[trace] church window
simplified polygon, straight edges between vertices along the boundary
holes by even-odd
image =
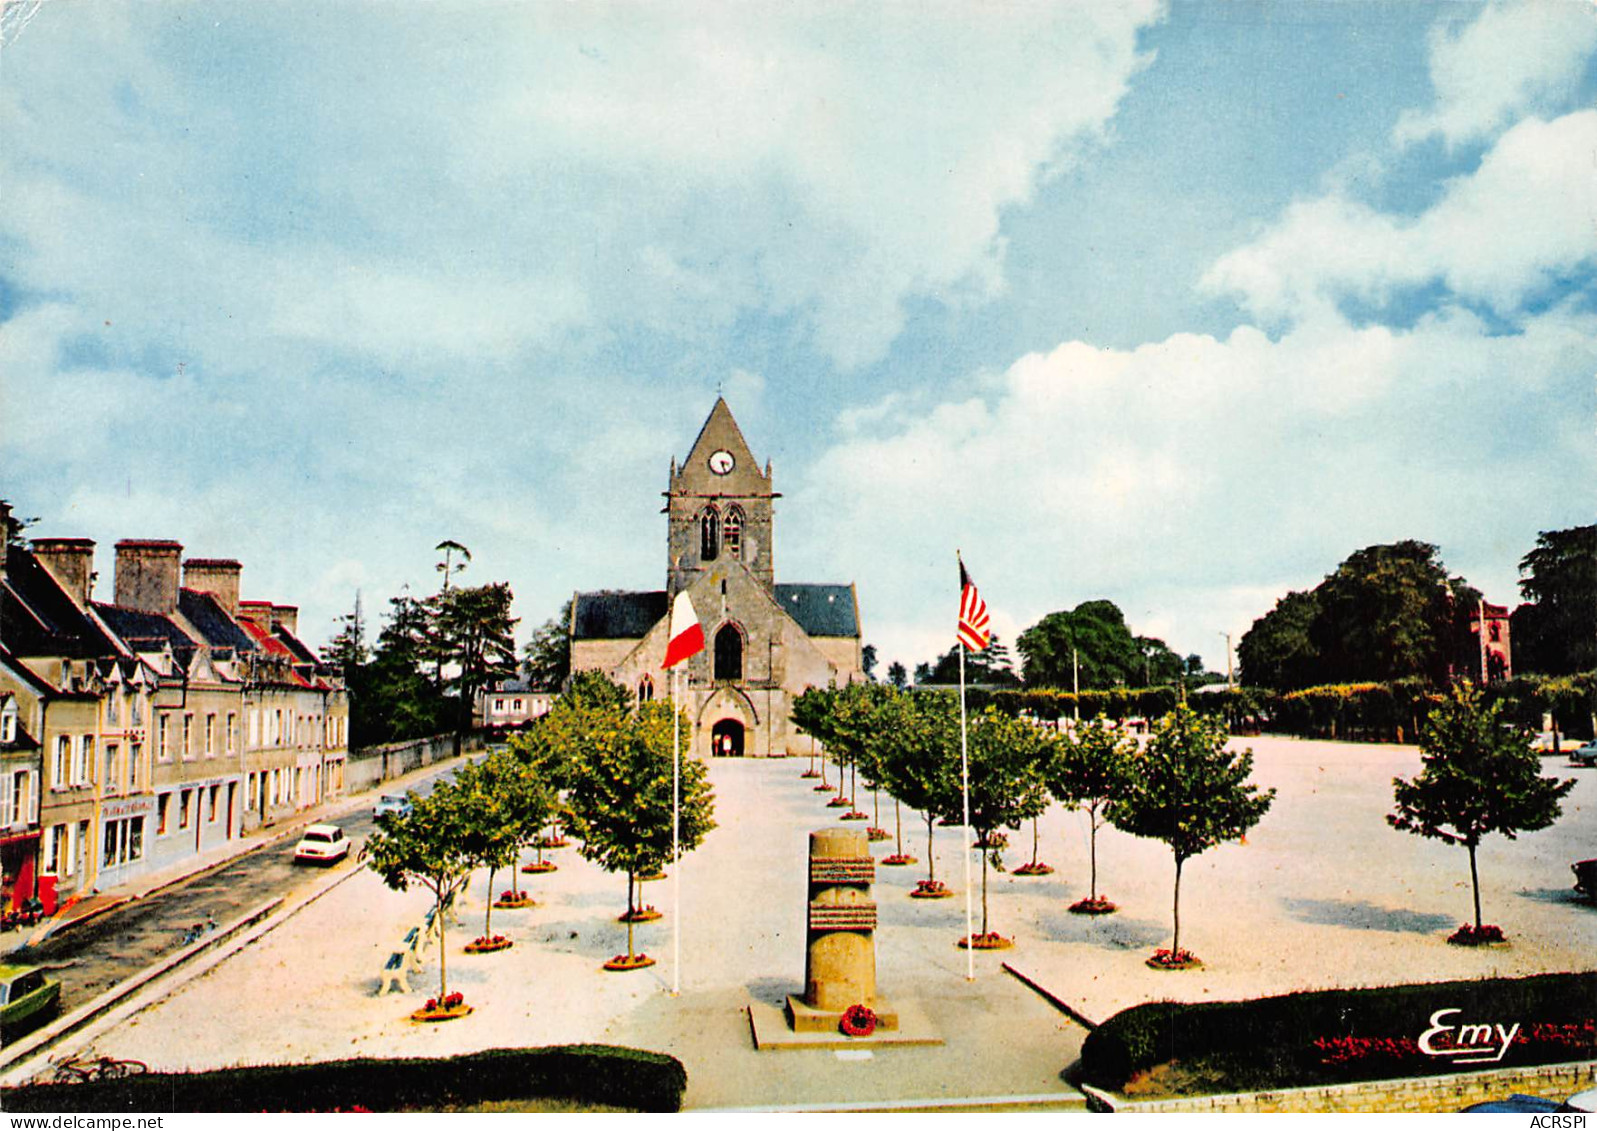
[[[655,694],[654,684],[651,676],[645,674],[638,684],[637,697],[640,704],[654,700]]]
[[[718,555],[720,540],[720,517],[714,506],[707,506],[701,516],[701,561],[715,561]]]
[[[744,522],[744,515],[741,509],[735,505],[727,511],[722,528],[722,540],[728,556],[734,560],[742,560],[742,533]]]
[[[714,644],[714,680],[741,681],[743,677],[743,635],[735,625],[727,624],[717,632]]]

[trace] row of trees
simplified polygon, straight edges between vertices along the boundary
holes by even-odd
[[[1242,637],[1237,650],[1244,683],[1281,691],[1343,683],[1421,680],[1432,686],[1446,685],[1455,673],[1478,673],[1480,662],[1479,639],[1471,628],[1482,594],[1461,577],[1448,575],[1435,546],[1415,540],[1367,547],[1352,554],[1314,589],[1286,595]],[[1520,561],[1523,604],[1510,618],[1514,668],[1521,673],[1565,675],[1597,669],[1597,525],[1540,533],[1536,547]]]
[[[578,840],[581,856],[627,878],[628,961],[634,960],[634,898],[639,876],[664,868],[670,861],[673,826],[673,721],[668,704],[648,702],[634,711],[627,691],[596,673],[581,673],[542,723],[476,763],[469,762],[425,796],[413,796],[410,813],[381,815],[365,849],[370,866],[398,891],[416,883],[432,896],[440,932],[447,903],[478,869],[487,869],[488,895],[483,937],[490,938],[494,882],[497,872],[518,867],[520,855],[554,823]],[[702,762],[685,758],[679,775],[681,851],[695,849],[713,827],[713,797]],[[440,1002],[448,995],[444,947],[440,946]]]
[[[339,618],[340,630],[321,652],[322,660],[340,669],[350,692],[350,738],[353,745],[366,746],[453,731],[458,738],[470,729],[476,694],[493,681],[516,672],[514,630],[519,620],[511,615],[513,595],[508,582],[466,587],[450,583],[471,558],[460,543],[445,542],[436,547],[445,555],[439,566],[444,581],[438,593],[420,599],[405,592],[389,601],[389,611],[374,643],[368,644],[368,631],[358,594],[353,612]]]
[[[982,927],[974,946],[992,939],[987,879],[989,862],[998,862],[1004,828],[1017,831],[1057,801],[1088,814],[1092,847],[1091,892],[1079,911],[1113,909],[1097,896],[1096,832],[1105,820],[1134,835],[1160,839],[1171,847],[1175,865],[1173,954],[1179,955],[1179,905],[1181,870],[1188,859],[1222,842],[1239,838],[1263,817],[1274,795],[1250,784],[1251,752],[1229,752],[1225,725],[1179,705],[1161,720],[1145,749],[1104,721],[1091,721],[1068,733],[1043,728],[989,706],[968,720],[969,824],[982,851]],[[940,890],[933,863],[937,822],[964,823],[958,703],[949,694],[906,694],[886,684],[856,683],[843,688],[809,689],[794,702],[794,724],[821,741],[838,761],[840,773],[850,770],[894,799],[897,848],[893,862],[913,862],[903,851],[900,804],[917,812],[925,827],[928,869],[922,892]]]

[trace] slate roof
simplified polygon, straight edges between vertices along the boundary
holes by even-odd
[[[304,643],[286,629],[279,627],[273,631],[273,635],[284,644],[299,662],[314,665],[319,665],[318,659]]]
[[[667,593],[663,591],[622,592],[577,593],[573,615],[573,639],[641,639],[668,611]],[[843,584],[778,583],[774,597],[779,605],[810,637],[857,637],[859,633],[853,585]]]
[[[176,655],[185,656],[193,651],[197,644],[167,616],[93,601],[93,608],[105,623],[135,650],[158,651],[164,643],[169,643]]]
[[[4,646],[17,656],[44,655],[78,658],[118,655],[119,648],[70,598],[55,579],[29,551],[12,548],[7,560],[5,584],[0,594],[4,607],[0,615]]]
[[[859,633],[854,587],[849,584],[778,583],[775,588],[776,603],[811,637],[857,637]]]
[[[213,649],[228,648],[243,652],[253,651],[256,647],[254,642],[226,612],[211,594],[183,588],[179,592],[179,610],[183,616],[205,639]]]
[[[668,609],[667,592],[663,591],[609,591],[577,594],[574,600],[572,634],[574,639],[640,639],[666,615]]]

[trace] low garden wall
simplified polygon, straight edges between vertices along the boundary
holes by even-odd
[[[455,735],[447,734],[352,750],[348,756],[345,772],[345,789],[350,794],[371,790],[386,782],[453,756]],[[472,734],[462,738],[462,753],[473,753],[482,750],[485,744],[482,735]]]

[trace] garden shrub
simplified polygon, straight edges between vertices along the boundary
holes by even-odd
[[[1593,1026],[1593,1003],[1597,1001],[1597,972],[1299,993],[1240,1002],[1146,1003],[1120,1012],[1096,1028],[1084,1042],[1081,1057],[1081,1079],[1097,1087],[1119,1090],[1137,1073],[1171,1061],[1217,1064],[1231,1071],[1240,1088],[1301,1086],[1394,1076],[1427,1075],[1465,1070],[1450,1058],[1422,1055],[1415,1044],[1437,1009],[1458,1008],[1449,1023],[1520,1023],[1520,1034],[1501,1062],[1467,1066],[1475,1068],[1501,1068],[1597,1057],[1597,1026]]]
[[[254,1066],[193,1073],[153,1073],[116,1080],[27,1086],[0,1091],[0,1109],[10,1112],[105,1112],[109,1111],[244,1112],[436,1109],[510,1100],[557,1098],[651,1112],[678,1112],[686,1085],[686,1072],[679,1060],[663,1054],[606,1045],[574,1045],[521,1049],[497,1049],[449,1058],[356,1059],[299,1065]]]

